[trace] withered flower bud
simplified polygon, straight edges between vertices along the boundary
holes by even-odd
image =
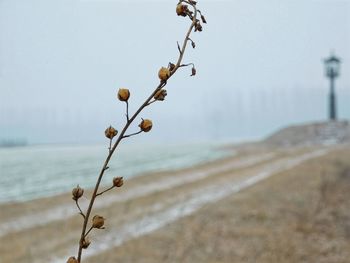
[[[165,89],[162,89],[158,90],[154,96],[154,99],[160,101],[164,101],[164,100],[167,95],[167,91]]]
[[[105,136],[110,139],[112,139],[117,135],[118,131],[111,126],[109,127],[105,130]]]
[[[175,69],[175,64],[174,64],[170,62],[169,65],[169,70],[172,71]]]
[[[193,41],[192,40],[191,44],[194,49],[196,46],[195,42]]]
[[[202,14],[201,17],[202,22],[206,24],[207,22],[204,16]]]
[[[163,67],[159,70],[158,74],[158,78],[159,76],[160,80],[165,81],[170,77],[170,70],[167,68]]]
[[[67,261],[67,263],[79,263],[77,259],[74,257],[70,257]]]
[[[196,71],[195,67],[192,67],[192,72],[190,76],[195,76],[196,75]]]
[[[84,240],[82,242],[82,247],[83,249],[87,249],[91,243],[91,242],[88,238],[84,238]]]
[[[178,16],[183,16],[184,18],[187,14],[188,8],[188,6],[183,4],[178,4],[176,8],[176,12]]]
[[[75,188],[73,188],[72,193],[73,197],[71,198],[76,201],[77,200],[81,197],[83,196],[84,190],[84,189],[79,187],[79,185]]]
[[[139,126],[142,131],[144,132],[148,132],[152,129],[152,125],[153,125],[151,120],[147,119],[143,119]]]
[[[97,215],[95,215],[92,220],[92,226],[93,228],[97,228],[99,229],[103,228],[105,219],[101,216]]]
[[[127,89],[119,89],[118,93],[117,95],[119,100],[122,101],[126,101],[124,102],[128,101],[128,100],[130,96],[130,91]]]
[[[202,30],[202,24],[201,26],[200,22],[197,22],[195,25],[195,31],[197,31],[201,32]]]
[[[123,177],[116,177],[114,178],[113,179],[113,185],[116,187],[121,187],[123,184]]]

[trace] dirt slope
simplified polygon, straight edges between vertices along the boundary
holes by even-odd
[[[89,263],[97,262],[152,263],[156,262],[215,263],[256,263],[307,263],[311,262],[326,263],[348,263],[350,256],[350,175],[350,147],[345,150],[341,150],[312,161],[307,162],[291,170],[283,172],[246,190],[231,196],[214,204],[208,204],[196,213],[164,227],[148,235],[132,240],[117,248],[112,249],[89,259]]]
[[[293,126],[288,127],[276,132],[267,138],[264,142],[268,144],[281,147],[303,145],[301,146],[312,145],[325,145],[341,143],[350,142],[350,125],[348,121],[331,121],[329,122],[322,122],[309,124],[305,124]]]

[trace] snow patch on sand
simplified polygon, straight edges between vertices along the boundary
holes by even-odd
[[[125,192],[119,194],[102,196],[101,197],[100,201],[95,204],[95,208],[99,209],[107,207],[116,202],[121,202],[141,197],[160,191],[166,190],[203,179],[212,175],[236,169],[245,168],[272,159],[275,155],[273,152],[260,155],[255,155],[240,159],[234,161],[221,166],[190,172],[184,172],[175,176],[164,177],[156,182],[146,184],[141,186],[137,186]],[[10,221],[1,223],[0,228],[0,237],[12,232],[16,232],[35,227],[45,225],[49,223],[77,215],[77,209],[72,203],[67,205],[63,205],[30,215],[25,215],[17,218]],[[87,205],[82,202],[82,206]]]

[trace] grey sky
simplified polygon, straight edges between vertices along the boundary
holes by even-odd
[[[158,68],[177,58],[176,40],[181,41],[189,21],[175,15],[176,1],[135,1],[13,0],[0,0],[0,138],[25,137],[31,142],[90,142],[103,140],[103,131],[109,123],[118,127],[124,122],[123,105],[115,99],[117,88],[126,87],[131,90],[131,109],[135,109],[158,82],[157,75]],[[283,0],[269,0],[202,1],[198,4],[209,22],[202,33],[192,35],[197,45],[196,50],[188,49],[185,60],[196,64],[198,75],[190,79],[190,69],[184,69],[169,82],[167,100],[151,107],[141,117],[154,119],[154,131],[141,139],[165,141],[191,140],[236,139],[263,136],[287,124],[326,118],[328,82],[323,75],[322,59],[329,55],[332,48],[343,60],[341,78],[336,82],[339,99],[339,116],[350,119],[350,1]]]

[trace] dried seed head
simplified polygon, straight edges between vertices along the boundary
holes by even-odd
[[[183,16],[184,18],[187,14],[188,8],[188,6],[183,4],[178,4],[176,8],[176,12],[178,16]]]
[[[159,76],[160,80],[165,81],[170,77],[170,70],[167,68],[163,67],[159,70],[158,74],[158,78]]]
[[[77,187],[72,190],[72,195],[73,195],[72,199],[74,200],[78,200],[79,198],[83,196],[84,190],[84,189],[79,187],[79,184]]]
[[[167,95],[167,91],[165,89],[162,89],[158,90],[154,96],[154,99],[160,101],[164,101],[164,100]]]
[[[87,249],[91,243],[91,241],[87,238],[86,238],[82,241],[82,245],[81,243],[83,249]]]
[[[143,119],[141,123],[139,125],[140,129],[144,132],[148,132],[152,129],[152,125],[153,125],[151,120],[147,119]]]
[[[110,139],[112,139],[117,135],[118,131],[111,126],[109,127],[105,130],[105,136]]]
[[[70,257],[69,259],[68,257],[67,263],[79,263],[77,259],[74,257]]]
[[[92,226],[93,228],[97,228],[99,229],[103,228],[105,220],[102,216],[96,215],[95,215],[92,220]]]
[[[198,20],[197,23],[195,25],[195,31],[197,31],[201,32],[202,30],[202,26]]]
[[[113,185],[116,187],[121,187],[123,184],[123,177],[116,177],[114,178],[113,179]]]
[[[124,102],[128,101],[128,100],[130,96],[130,91],[127,89],[119,89],[118,93],[117,95],[119,100],[122,101],[126,101]]]

